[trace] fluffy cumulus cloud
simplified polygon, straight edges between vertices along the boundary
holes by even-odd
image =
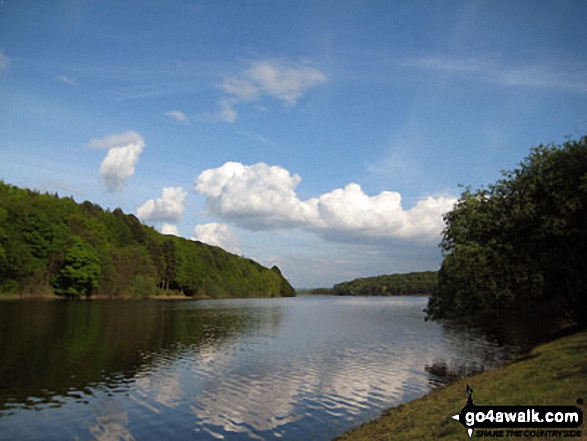
[[[249,67],[236,76],[228,77],[217,86],[225,93],[223,97],[218,103],[220,108],[217,117],[226,122],[234,122],[238,116],[234,106],[242,103],[258,101],[265,97],[269,97],[281,101],[286,105],[293,106],[311,89],[325,82],[327,77],[323,72],[303,62],[295,63],[290,63],[280,60],[257,60],[249,63]]]
[[[142,137],[136,131],[128,131],[126,132],[92,140],[87,145],[88,148],[97,149],[108,149],[108,153],[100,165],[100,174],[103,178],[108,191],[116,191],[123,190],[126,184],[126,180],[134,174],[136,165],[140,155],[145,147],[145,143]]]
[[[268,229],[276,227],[299,226],[313,224],[318,221],[316,205],[314,200],[303,202],[298,199],[295,188],[301,180],[300,176],[292,174],[287,170],[278,166],[272,166],[262,163],[250,166],[235,162],[228,162],[218,168],[205,170],[196,180],[195,190],[207,197],[207,207],[209,212],[222,218],[234,221],[252,229]]]
[[[160,232],[165,235],[174,235],[180,237],[179,232],[177,226],[172,224],[164,223],[160,228]]]
[[[420,201],[413,207],[407,210],[402,207],[400,194],[392,191],[384,191],[374,196],[366,195],[358,184],[351,183],[342,189],[337,189],[318,197],[318,208],[321,221],[320,227],[327,235],[334,234],[375,239],[404,239],[421,242],[437,241],[444,224],[441,216],[451,208],[456,199],[447,197],[434,197],[430,196]]]
[[[300,200],[295,190],[301,179],[299,175],[293,175],[286,169],[261,163],[249,166],[229,161],[219,168],[204,170],[196,180],[194,189],[207,197],[206,203],[209,214],[234,222],[247,228],[255,230],[297,227],[316,232],[329,239],[341,241],[352,240],[406,240],[424,243],[437,242],[443,226],[442,214],[450,210],[456,199],[449,197],[427,197],[408,210],[402,207],[400,193],[384,191],[374,196],[367,195],[358,184],[352,183],[343,188],[334,190],[315,198]]]
[[[154,200],[149,200],[137,208],[137,214],[140,219],[144,221],[163,222],[169,222],[171,223],[180,221],[184,212],[184,205],[187,192],[183,191],[182,187],[167,187],[162,189],[162,196]]]
[[[225,250],[237,254],[241,253],[240,252],[238,241],[232,230],[228,225],[219,223],[209,223],[205,224],[199,224],[195,226],[192,238],[190,239],[199,241],[207,244],[221,247]]]

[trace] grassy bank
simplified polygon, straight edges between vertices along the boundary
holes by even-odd
[[[424,397],[399,406],[388,411],[377,420],[366,424],[349,432],[336,440],[344,441],[423,440],[464,440],[469,438],[464,427],[450,417],[459,412],[467,401],[466,384],[470,385],[474,390],[473,398],[476,405],[576,405],[579,398],[587,402],[587,330],[536,347],[529,354],[506,366],[471,377],[434,391]],[[587,424],[583,423],[581,438],[566,438],[576,440],[587,440]],[[577,406],[583,409],[584,418],[587,418],[587,404]],[[546,438],[522,438],[525,440]]]

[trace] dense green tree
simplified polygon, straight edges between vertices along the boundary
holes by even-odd
[[[570,141],[561,146],[541,146],[534,148],[515,170],[504,172],[503,179],[485,189],[465,191],[451,212],[445,216],[446,225],[441,244],[444,257],[440,271],[438,288],[429,301],[428,313],[431,318],[459,318],[478,319],[509,315],[539,318],[555,326],[572,323],[583,325],[587,324],[587,195],[587,137],[577,141]]]
[[[172,281],[176,279],[177,266],[176,257],[176,248],[174,242],[171,240],[167,240],[162,243],[161,249],[163,260],[163,269],[161,281],[162,285],[162,288],[167,290],[170,289]]]
[[[0,207],[0,279],[5,279],[9,277],[9,272],[8,259],[6,251],[6,244],[8,240],[8,237],[5,225],[6,225],[8,217],[8,213],[5,209]]]
[[[97,254],[93,248],[78,237],[74,237],[74,244],[66,251],[65,265],[59,272],[54,285],[56,293],[59,294],[73,297],[90,296],[98,286],[101,269],[99,259]]]

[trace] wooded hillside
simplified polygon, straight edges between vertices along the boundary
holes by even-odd
[[[270,270],[251,260],[228,253],[220,248],[181,238],[158,233],[154,228],[143,225],[134,215],[128,215],[117,209],[111,212],[87,201],[78,204],[71,198],[45,194],[8,185],[0,181],[0,294],[7,295],[63,296],[74,297],[100,295],[115,297],[145,297],[172,293],[202,297],[274,297],[295,295],[293,288],[283,277],[276,266]]]
[[[430,295],[436,287],[437,279],[437,273],[433,271],[425,272],[413,272],[405,274],[396,274],[356,279],[351,281],[335,284],[332,290],[332,294],[337,295],[366,296],[386,296],[409,295]]]

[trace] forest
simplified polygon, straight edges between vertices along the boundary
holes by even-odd
[[[0,296],[17,296],[86,298],[94,296],[117,297],[148,297],[174,295],[203,298],[238,297],[275,297],[295,295],[294,289],[276,267],[268,269],[250,259],[234,255],[216,247],[174,236],[161,234],[151,227],[144,225],[132,214],[125,214],[118,208],[110,212],[90,202],[77,203],[71,198],[19,188],[0,181]]]
[[[443,253],[443,261],[438,274],[438,285],[427,307],[428,318],[437,319],[443,318],[473,321],[499,321],[510,320],[531,322],[555,329],[587,326],[587,136],[579,140],[570,140],[561,145],[541,145],[533,149],[514,171],[503,171],[503,178],[485,188],[474,190],[466,188],[453,209],[445,215],[445,227],[440,245]]]
[[[431,295],[436,286],[437,280],[437,273],[433,271],[425,272],[413,272],[405,274],[396,274],[356,279],[334,285],[330,293],[334,295],[347,296],[390,296],[413,295]]]

